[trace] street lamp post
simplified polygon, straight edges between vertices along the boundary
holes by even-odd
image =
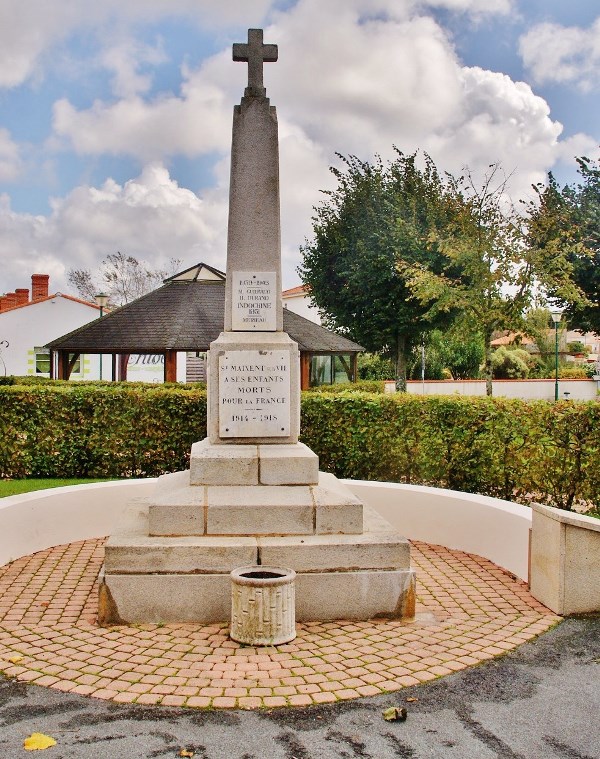
[[[562,312],[554,309],[551,313],[555,328],[555,401],[558,401],[559,395],[558,375],[559,361],[559,352],[558,329],[562,316]]]
[[[102,318],[104,309],[108,304],[109,300],[109,296],[104,293],[100,293],[94,296],[97,305],[99,306],[100,312],[99,318]],[[102,380],[102,361],[103,357],[101,352],[99,355],[99,379]]]

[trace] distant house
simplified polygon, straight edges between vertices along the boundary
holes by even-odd
[[[61,293],[49,294],[49,274],[33,274],[31,278],[31,296],[28,288],[21,288],[0,297],[0,375],[23,376],[27,375],[50,376],[50,350],[45,346],[50,341],[68,330],[85,325],[99,316],[98,305]],[[72,379],[96,378],[98,358],[82,353],[72,365]]]
[[[562,359],[569,361],[578,361],[582,363],[600,363],[600,337],[595,333],[583,333],[572,330],[561,330],[559,334],[559,353]],[[532,354],[539,354],[539,349],[534,339],[527,336],[520,332],[510,332],[506,331],[490,342],[493,349],[503,346],[510,346],[523,348]],[[577,342],[583,345],[583,352],[577,357],[569,354],[568,345]],[[547,334],[549,342],[554,346],[554,329],[548,329]]]
[[[71,363],[78,354],[111,354],[111,365],[104,378],[131,379],[132,355],[140,361],[158,359],[162,365],[162,379],[169,382],[202,380],[206,376],[205,361],[209,345],[223,332],[225,301],[225,274],[201,262],[167,279],[161,287],[95,321],[48,342],[47,346],[51,352],[53,377],[69,379]],[[283,328],[300,347],[302,389],[315,385],[356,380],[356,355],[364,349],[359,345],[322,327],[288,308],[283,310]]]
[[[283,291],[282,296],[283,307],[288,309],[318,324],[322,324],[318,309],[312,302],[309,293],[309,288],[305,285],[301,285],[296,287]]]

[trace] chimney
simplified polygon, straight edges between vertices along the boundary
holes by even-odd
[[[7,311],[12,309],[18,305],[17,297],[18,297],[16,293],[12,292],[13,293],[6,293],[4,298],[3,307],[3,311]]]
[[[17,305],[23,305],[29,303],[29,290],[26,288],[18,288],[14,291],[17,296]]]
[[[49,275],[45,274],[33,274],[31,278],[32,284],[32,303],[48,297],[49,291]]]

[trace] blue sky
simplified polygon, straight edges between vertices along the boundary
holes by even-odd
[[[265,84],[279,115],[282,195],[282,228],[284,287],[296,285],[300,245],[311,232],[311,209],[333,183],[328,167],[336,162],[335,153],[390,157],[393,144],[406,152],[426,149],[440,168],[459,173],[466,165],[479,177],[490,163],[500,161],[511,178],[513,199],[531,197],[530,186],[552,170],[563,182],[576,180],[574,156],[600,154],[600,4],[586,0],[320,0],[97,0],[93,5],[85,0],[3,0],[0,18],[0,293],[27,286],[32,272],[50,273],[52,291],[71,292],[66,278],[70,268],[97,270],[105,255],[121,250],[159,268],[175,257],[184,269],[201,260],[224,269],[231,114],[246,82],[246,66],[231,62],[231,43],[245,40],[247,27],[265,27],[265,41],[279,44],[279,62],[265,66]]]

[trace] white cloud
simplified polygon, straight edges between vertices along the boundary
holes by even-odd
[[[284,286],[295,284],[300,244],[311,232],[312,207],[322,198],[319,191],[335,184],[328,170],[336,151],[369,160],[377,153],[388,158],[394,145],[405,152],[428,150],[439,168],[459,173],[466,164],[480,177],[491,162],[502,161],[507,174],[516,169],[512,190],[515,198],[523,196],[531,183],[541,181],[563,151],[576,148],[573,142],[561,149],[561,125],[551,119],[548,104],[523,83],[515,82],[504,74],[463,66],[446,32],[426,11],[433,6],[474,14],[506,12],[511,3],[506,0],[300,0],[292,7],[272,15],[272,24],[265,29],[265,41],[279,44],[279,63],[265,65],[266,87],[280,119],[282,226]],[[182,66],[180,90],[148,95],[150,69],[161,57],[161,47],[123,47],[131,32],[128,28],[105,52],[100,63],[112,70],[114,100],[97,101],[88,109],[79,109],[66,98],[55,103],[53,127],[58,146],[84,156],[123,155],[136,157],[145,168],[138,177],[120,185],[109,179],[100,187],[81,186],[56,202],[47,218],[15,214],[6,203],[0,210],[0,253],[14,272],[39,268],[31,262],[40,261],[62,288],[66,288],[65,271],[70,268],[95,268],[107,254],[119,250],[159,266],[171,257],[182,258],[187,266],[202,260],[221,269],[225,264],[227,216],[228,159],[233,104],[239,101],[246,79],[246,66],[232,63],[230,45],[193,70]],[[200,197],[177,185],[163,166],[169,156],[182,155],[192,158],[216,153],[214,188]],[[133,0],[123,4],[121,19],[139,19],[142,7],[148,9],[147,20],[167,12],[192,14],[195,7],[212,8],[221,20],[240,3],[223,3],[223,9],[208,0]],[[101,2],[105,19],[108,8],[116,8],[116,0]],[[264,12],[270,4],[266,0],[256,5]]]
[[[538,83],[554,82],[561,83],[573,82],[584,92],[600,86],[600,16],[590,28],[566,27],[551,23],[543,23],[535,26],[520,38],[519,48],[524,64]]]
[[[119,251],[146,261],[156,268],[162,267],[170,258],[181,258],[187,266],[202,260],[218,267],[223,267],[227,221],[226,191],[217,188],[201,198],[176,184],[162,165],[153,164],[146,167],[140,176],[121,185],[109,179],[100,187],[79,186],[64,198],[53,201],[52,212],[48,217],[14,213],[5,195],[0,204],[0,258],[4,263],[3,279],[18,286],[24,272],[43,271],[51,274],[53,290],[69,291],[65,273],[71,268],[85,268],[96,269],[107,254]]]
[[[19,146],[13,140],[8,130],[0,127],[0,181],[11,181],[17,178],[22,169],[22,164]]]
[[[2,23],[0,27],[0,87],[16,87],[40,72],[40,62],[48,52],[78,30],[92,30],[101,36],[106,26],[112,30],[142,24],[150,24],[164,19],[180,17],[187,18],[191,23],[214,29],[247,19],[250,25],[260,25],[274,0],[252,0],[252,8],[248,9],[248,0],[133,0],[51,0],[2,0]]]
[[[102,53],[100,61],[101,65],[113,73],[113,91],[116,96],[125,98],[146,92],[151,88],[152,78],[148,73],[143,74],[139,72],[139,68],[144,65],[156,65],[166,61],[166,56],[160,45],[154,46],[141,43],[127,36],[119,43],[111,46]]]

